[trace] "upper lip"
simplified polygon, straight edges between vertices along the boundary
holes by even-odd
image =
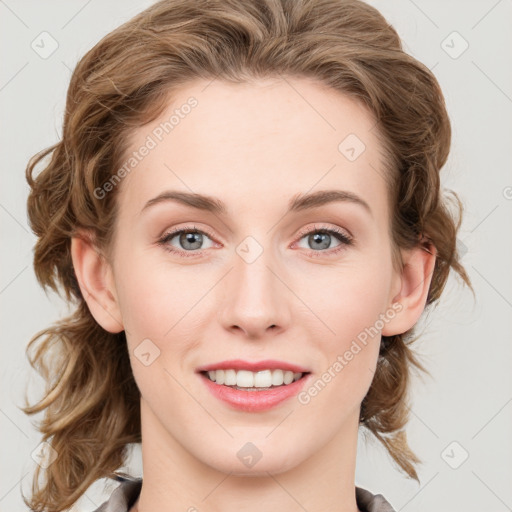
[[[281,369],[287,371],[292,371],[295,373],[309,373],[309,370],[299,365],[283,361],[275,360],[267,360],[251,362],[238,359],[234,360],[227,360],[202,366],[197,368],[197,372],[209,371],[221,369],[225,369],[246,370],[254,372],[269,369]]]

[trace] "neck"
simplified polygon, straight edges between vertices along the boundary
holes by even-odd
[[[256,444],[264,455],[250,470],[244,469],[237,458],[233,457],[231,466],[226,462],[227,456],[218,465],[216,459],[210,460],[207,454],[193,454],[163,427],[145,401],[141,399],[143,482],[139,498],[129,512],[146,512],[157,510],[172,512],[187,510],[208,510],[214,512],[260,512],[263,508],[269,512],[290,512],[302,509],[311,512],[359,512],[356,503],[354,482],[358,425],[358,410],[327,444],[320,446],[297,464],[283,470],[283,462],[273,466],[269,456],[265,462],[264,454],[276,451],[278,447],[270,444],[263,448],[262,441]],[[247,443],[242,439],[233,441],[233,453]]]

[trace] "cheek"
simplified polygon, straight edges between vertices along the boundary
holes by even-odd
[[[172,396],[179,396],[179,388],[167,372],[174,373],[182,370],[187,361],[187,354],[197,341],[197,334],[190,326],[193,319],[194,306],[204,294],[204,290],[192,277],[180,272],[171,272],[160,265],[143,264],[142,258],[125,259],[119,270],[120,282],[119,302],[125,328],[133,373],[138,386],[144,396],[157,400],[160,392],[165,389],[164,396],[168,399]]]
[[[169,381],[169,375],[161,372],[165,369],[171,372],[189,372],[189,354],[194,351],[208,325],[210,318],[204,308],[208,299],[205,295],[215,282],[211,273],[200,274],[194,266],[177,268],[170,265],[168,261],[143,260],[144,255],[133,255],[123,260],[118,269],[119,282],[118,295],[122,317],[124,323],[134,376],[140,387],[144,389],[161,386],[163,382]],[[144,366],[138,358],[149,351],[150,366]],[[209,300],[212,301],[214,294],[210,294]]]
[[[317,352],[322,355],[316,376],[299,396],[299,402],[305,406],[305,426],[314,430],[316,418],[323,417],[334,434],[351,414],[357,415],[362,401],[367,393],[373,379],[380,345],[380,331],[376,326],[379,316],[383,311],[383,283],[369,277],[345,279],[339,282],[345,286],[331,296],[331,300],[324,302],[323,311],[319,311],[318,316],[323,319],[332,332],[323,329],[325,336],[315,336]]]
[[[387,305],[387,298],[389,286],[389,277],[384,269],[377,266],[361,265],[352,265],[339,269],[330,269],[328,274],[321,275],[317,274],[311,278],[303,292],[313,312],[324,321],[330,332],[328,338],[332,340],[346,340],[355,336],[362,330],[373,325]]]
[[[389,278],[385,264],[354,266],[341,269],[328,279],[315,279],[315,286],[310,286],[307,302],[316,315],[315,320],[318,329],[318,318],[322,320],[322,336],[317,329],[316,336],[311,335],[311,339],[316,340],[317,349],[322,355],[321,373],[328,372],[322,379],[336,395],[336,400],[347,400],[355,403],[363,398],[371,382],[380,346],[382,324],[381,315],[386,312],[389,284]],[[330,395],[328,391],[325,396]]]
[[[153,336],[157,340],[162,340],[167,336],[172,336],[173,330],[181,327],[177,322],[186,323],[191,320],[185,316],[192,310],[204,294],[207,287],[204,280],[198,277],[192,266],[173,269],[165,262],[151,260],[143,255],[125,259],[119,267],[119,300],[121,312],[127,331],[135,333],[139,336],[149,337]]]

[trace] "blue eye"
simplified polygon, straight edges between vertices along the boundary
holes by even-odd
[[[173,231],[164,235],[158,242],[160,244],[168,251],[180,254],[186,257],[194,256],[198,255],[197,249],[205,249],[201,246],[203,242],[204,236],[210,238],[209,234],[194,227],[191,229],[181,229]],[[169,243],[175,238],[177,238],[179,243],[183,248],[174,249]]]
[[[335,254],[344,249],[348,246],[352,245],[353,241],[352,237],[336,228],[316,228],[316,225],[314,230],[305,231],[300,233],[301,237],[300,240],[307,237],[307,243],[310,244],[308,248],[313,246],[315,250],[310,250],[309,254],[313,256],[324,256],[326,252],[330,255]],[[339,245],[334,248],[329,248],[333,238],[340,242]]]
[[[165,234],[158,242],[166,250],[184,257],[192,257],[201,256],[203,250],[210,248],[214,245],[213,241],[209,247],[203,247],[205,238],[211,240],[213,235],[204,230],[200,230],[194,226],[193,228],[184,228],[175,230]],[[309,255],[316,257],[336,254],[340,251],[353,244],[353,238],[345,232],[335,228],[315,228],[315,229],[301,232],[299,241],[307,237],[307,243],[312,245],[313,249],[307,248]],[[329,248],[333,238],[340,242],[339,245],[333,248]],[[177,248],[169,243],[176,238],[181,247]]]

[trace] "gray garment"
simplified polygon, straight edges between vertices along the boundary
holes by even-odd
[[[133,505],[139,496],[142,485],[142,478],[127,479],[119,476],[118,479],[121,483],[112,493],[109,499],[93,512],[127,512]],[[363,512],[396,512],[381,494],[374,495],[367,490],[356,486],[356,502],[359,509]]]

